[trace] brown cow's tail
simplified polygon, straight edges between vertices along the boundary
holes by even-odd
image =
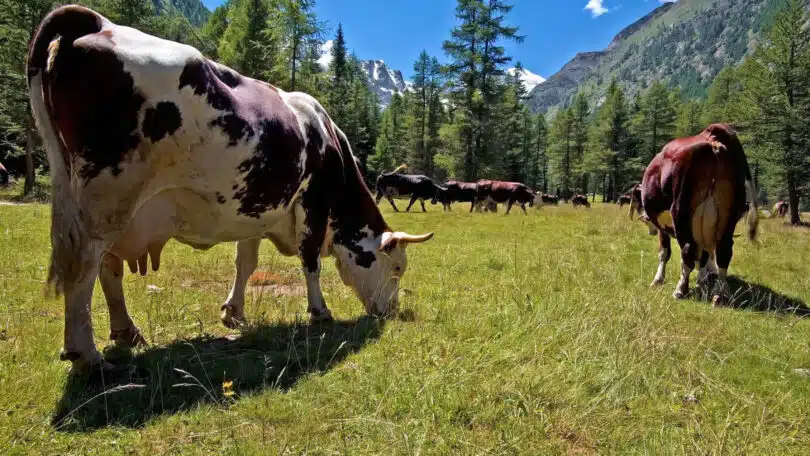
[[[757,192],[756,186],[752,178],[746,162],[745,172],[746,170],[746,178],[745,182],[747,191],[750,196],[750,202],[749,211],[747,219],[748,230],[748,238],[752,241],[756,239],[759,220],[759,214],[757,198],[758,193]]]
[[[78,198],[81,185],[73,185],[71,159],[54,125],[51,101],[51,82],[58,72],[61,60],[69,53],[75,39],[100,31],[105,21],[102,17],[89,9],[77,6],[65,6],[52,11],[41,23],[29,46],[27,65],[27,77],[30,101],[34,118],[47,152],[51,175],[52,189],[51,193],[52,207],[51,233],[52,249],[47,285],[58,295],[64,292],[65,288],[96,272],[92,266],[98,253],[91,249],[88,233],[82,221]]]

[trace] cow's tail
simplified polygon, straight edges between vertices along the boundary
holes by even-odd
[[[749,240],[755,240],[757,235],[759,217],[758,200],[757,202],[758,193],[746,160],[744,163],[745,181],[747,191],[749,195],[749,199],[750,203],[747,220],[747,231]]]
[[[72,179],[71,158],[55,128],[51,107],[51,82],[60,65],[59,56],[68,51],[76,38],[101,31],[104,19],[89,9],[77,6],[66,6],[53,11],[44,19],[29,46],[27,65],[27,75],[30,100],[33,116],[46,148],[50,168],[52,189],[51,194],[52,209],[51,232],[52,248],[47,287],[58,295],[66,291],[65,287],[76,283],[90,274],[96,274],[92,269],[94,251],[89,248],[89,236],[81,218],[81,212],[78,202],[80,188],[77,179]]]

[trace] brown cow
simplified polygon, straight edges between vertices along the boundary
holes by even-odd
[[[661,285],[664,281],[666,264],[671,256],[670,237],[675,236],[681,248],[682,274],[673,296],[679,299],[686,298],[689,290],[689,277],[695,266],[696,260],[700,259],[699,283],[706,282],[710,272],[709,260],[712,255],[716,258],[718,277],[715,300],[723,299],[727,293],[726,276],[731,259],[735,226],[746,212],[746,189],[750,192],[752,201],[748,218],[748,238],[755,239],[758,221],[756,191],[745,154],[734,130],[726,124],[712,124],[698,136],[673,140],[653,159],[645,171],[640,193],[643,220],[658,231],[660,249],[659,266],[652,285]]]
[[[641,184],[635,184],[626,195],[630,198],[630,207],[629,218],[632,220],[635,212],[641,214],[642,211],[641,206]]]
[[[489,206],[493,203],[503,203],[507,204],[506,214],[510,213],[513,204],[518,203],[525,214],[527,214],[525,207],[527,203],[532,208],[534,201],[534,194],[526,185],[515,182],[509,182],[485,180],[481,180],[477,182],[477,189],[476,198],[473,206],[479,206],[485,203]]]

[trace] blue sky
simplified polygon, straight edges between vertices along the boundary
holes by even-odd
[[[527,36],[521,44],[506,44],[509,53],[531,71],[548,78],[578,52],[604,49],[608,45],[615,34],[659,5],[662,0],[511,0],[515,6],[509,17],[509,24],[520,26],[520,34]],[[414,61],[423,48],[443,61],[442,42],[448,38],[450,30],[455,25],[454,12],[456,0],[319,0],[316,7],[319,18],[328,22],[331,28],[329,38],[333,36],[338,23],[342,23],[349,48],[361,59],[383,59],[391,68],[401,70],[407,79],[411,76]],[[211,10],[225,0],[202,0]]]

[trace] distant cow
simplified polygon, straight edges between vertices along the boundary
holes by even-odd
[[[449,180],[442,185],[436,193],[432,200],[432,204],[442,203],[444,210],[451,211],[451,204],[455,202],[469,202],[474,204],[477,188],[475,183],[460,182],[453,180]],[[470,208],[473,209],[474,205]]]
[[[630,194],[625,194],[619,196],[616,202],[616,204],[620,205],[620,207],[622,207],[627,204],[631,204],[632,200],[632,198]]]
[[[579,194],[573,197],[571,201],[572,201],[572,205],[575,207],[580,206],[582,206],[590,208],[590,203],[588,200],[587,196]]]
[[[9,174],[5,167],[0,162],[0,187],[4,187],[4,186],[8,185],[10,179]]]
[[[485,180],[479,180],[477,184],[476,200],[473,206],[479,206],[485,203],[489,206],[492,203],[503,203],[507,204],[506,214],[509,214],[513,205],[518,202],[525,215],[527,213],[525,207],[527,203],[531,207],[534,203],[534,193],[524,184],[513,182],[509,182]]]
[[[719,269],[715,300],[724,299],[727,292],[727,269],[731,260],[735,226],[746,212],[746,189],[752,197],[747,221],[749,238],[753,240],[756,235],[758,220],[756,193],[746,156],[734,130],[726,124],[712,124],[697,136],[673,140],[653,159],[645,171],[640,191],[641,206],[643,210],[642,219],[658,232],[660,249],[659,266],[652,285],[660,285],[664,282],[666,265],[671,255],[670,239],[673,235],[681,246],[682,274],[673,296],[679,299],[686,298],[689,290],[689,278],[696,261],[700,259],[699,283],[706,282],[710,273],[709,258],[714,255]]]
[[[560,200],[559,196],[550,194],[549,194],[544,193],[540,195],[540,198],[543,204],[549,204],[558,205]]]
[[[47,282],[53,291],[64,295],[65,327],[62,358],[80,368],[104,363],[94,338],[91,305],[96,277],[106,299],[111,331],[110,338],[127,348],[144,340],[126,308],[123,290],[123,263],[146,275],[148,259],[153,270],[159,269],[161,251],[170,238],[202,250],[223,242],[236,242],[235,278],[220,318],[228,328],[243,324],[246,283],[257,265],[261,239],[269,239],[283,256],[299,256],[306,283],[308,310],[314,321],[332,319],[320,286],[322,257],[334,256],[338,275],[356,294],[370,315],[386,315],[396,310],[400,280],[407,267],[406,246],[431,239],[431,234],[414,236],[392,230],[382,216],[358,168],[346,136],[319,103],[308,94],[287,92],[211,61],[190,46],[164,40],[113,23],[88,8],[69,6],[53,10],[41,23],[30,46],[27,61],[27,84],[33,114],[47,152],[52,181],[51,260]]]
[[[398,174],[400,170],[405,168],[404,164],[392,172],[388,173],[383,173],[378,176],[376,183],[376,201],[378,205],[384,195],[396,212],[400,212],[394,202],[393,196],[411,196],[410,202],[406,209],[408,213],[414,203],[419,200],[423,212],[427,212],[424,204],[425,200],[433,200],[441,189],[429,178],[423,175]]]
[[[771,217],[777,217],[784,218],[788,214],[789,208],[789,203],[783,200],[776,203],[773,207],[772,213]]]

